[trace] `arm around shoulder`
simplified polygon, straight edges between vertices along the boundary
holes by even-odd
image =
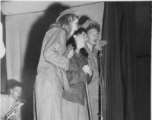
[[[64,54],[66,48],[65,47],[65,41],[66,43],[65,36],[65,31],[61,30],[57,30],[59,29],[55,30],[51,33],[50,34],[52,35],[45,34],[47,35],[46,39],[49,39],[46,41],[48,41],[45,46],[43,53],[46,60],[56,65],[57,66],[62,68],[66,70],[69,68],[69,59],[65,57],[64,57],[63,53]]]

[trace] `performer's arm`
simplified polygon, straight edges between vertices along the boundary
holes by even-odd
[[[61,54],[61,50],[63,50],[62,46],[63,47],[65,47],[61,45],[60,41],[62,41],[59,39],[63,38],[61,39],[65,41],[63,42],[67,42],[64,40],[65,36],[64,38],[65,34],[63,30],[62,32],[61,30],[59,31],[55,31],[51,34],[54,34],[51,36],[47,36],[46,34],[46,39],[49,39],[50,43],[51,41],[55,41],[54,42],[50,44],[49,42],[46,44],[44,52],[44,56],[46,59],[48,61],[56,65],[57,66],[62,68],[66,70],[69,68],[69,59],[63,56],[63,54]]]

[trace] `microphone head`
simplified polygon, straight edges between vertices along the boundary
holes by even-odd
[[[98,40],[97,41],[95,48],[99,50],[100,52],[102,50],[102,46],[103,48],[106,44],[107,46],[107,41],[105,40],[100,40],[102,39]]]

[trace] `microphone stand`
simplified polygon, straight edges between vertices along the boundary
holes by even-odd
[[[102,47],[100,52],[99,50],[98,53],[98,57],[97,55],[98,59],[98,64],[99,78],[99,85],[98,83],[99,87],[99,113],[98,114],[99,118],[98,116],[99,120],[103,120],[102,108],[103,106],[102,96],[103,90],[102,92],[103,88],[102,90],[103,86],[104,83],[102,82],[104,82],[102,74],[102,65],[101,67],[102,63],[101,60],[102,52],[101,54],[102,50]]]
[[[87,100],[86,98],[88,105],[87,103],[88,110],[88,115],[89,113],[88,117],[89,115],[89,120],[93,120],[93,118],[91,108],[90,97],[89,97],[88,84],[86,80],[85,85],[86,90]]]

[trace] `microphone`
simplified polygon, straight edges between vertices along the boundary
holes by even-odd
[[[97,43],[95,47],[100,51],[103,50],[101,48],[105,46],[106,44],[107,46],[107,41],[105,40],[101,40],[101,39],[97,41]]]
[[[107,41],[105,40],[100,40],[102,39],[98,40],[96,46],[94,47],[98,50],[99,54],[99,57],[103,56],[102,55],[102,48],[107,45]]]

